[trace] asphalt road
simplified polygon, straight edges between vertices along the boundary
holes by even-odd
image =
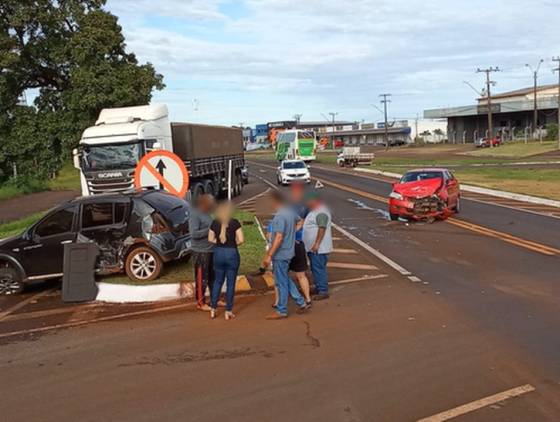
[[[552,421],[560,419],[559,392],[560,370],[557,358],[559,348],[557,286],[558,256],[551,256],[447,223],[413,224],[386,221],[380,202],[328,185],[322,192],[334,212],[335,223],[406,268],[411,274],[403,275],[354,242],[352,260],[376,269],[386,277],[348,283],[344,282],[357,274],[331,271],[331,281],[343,281],[333,287],[331,300],[317,303],[308,315],[292,315],[285,321],[264,321],[263,316],[270,312],[271,295],[238,297],[235,322],[213,321],[188,305],[167,311],[53,331],[38,337],[20,336],[0,344],[0,363],[3,421],[115,420],[262,421],[413,421],[449,410],[463,421]],[[313,170],[314,175],[378,195],[387,193],[387,184],[371,187],[367,179]],[[254,164],[251,172],[271,182],[275,176],[269,168]],[[519,388],[525,391],[516,398],[501,400],[493,395]],[[268,187],[252,177],[251,192],[257,193]],[[551,242],[543,229],[527,239]],[[480,212],[465,202],[463,219]],[[558,228],[552,218],[549,229]]]

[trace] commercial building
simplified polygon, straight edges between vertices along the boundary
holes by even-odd
[[[534,128],[534,87],[526,88],[494,95],[491,96],[494,136],[501,135],[503,139],[508,140],[529,137],[535,132],[544,133],[538,129],[546,129],[547,124],[558,123],[558,85],[545,85],[537,87],[537,113],[538,117],[537,128]],[[488,114],[487,97],[477,98],[477,103],[473,105],[425,110],[424,117],[434,119],[448,119],[448,131],[447,136],[450,142],[456,143],[465,142],[472,142],[481,137],[488,137]]]

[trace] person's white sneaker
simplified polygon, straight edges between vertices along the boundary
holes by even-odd
[[[230,311],[226,311],[225,314],[225,320],[235,319],[233,318],[235,318],[235,314],[232,314],[234,313]]]

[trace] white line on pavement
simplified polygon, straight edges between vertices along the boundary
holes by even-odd
[[[471,402],[437,414],[429,417],[418,420],[417,422],[441,422],[472,412],[507,399],[519,396],[536,390],[531,384],[526,384],[500,393],[499,393]]]
[[[377,275],[368,276],[364,276],[357,278],[348,279],[344,280],[334,281],[333,282],[329,281],[329,285],[339,285],[346,284],[363,281],[367,281],[376,279],[385,278],[389,276],[386,274],[379,274]]]
[[[360,239],[343,229],[339,226],[333,222],[333,227],[338,231],[348,238],[353,241],[372,254],[389,266],[397,271],[401,274],[407,276],[411,275],[411,272],[407,270],[389,258]]]
[[[408,276],[409,280],[413,282],[420,282],[423,281],[419,278],[415,276]]]

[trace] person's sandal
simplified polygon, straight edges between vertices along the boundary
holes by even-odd
[[[234,313],[230,311],[226,311],[225,314],[225,319],[226,321],[231,320],[235,318],[235,314],[232,314]]]
[[[210,317],[211,319],[215,319],[217,316],[217,310],[213,308],[211,308],[210,313]]]

